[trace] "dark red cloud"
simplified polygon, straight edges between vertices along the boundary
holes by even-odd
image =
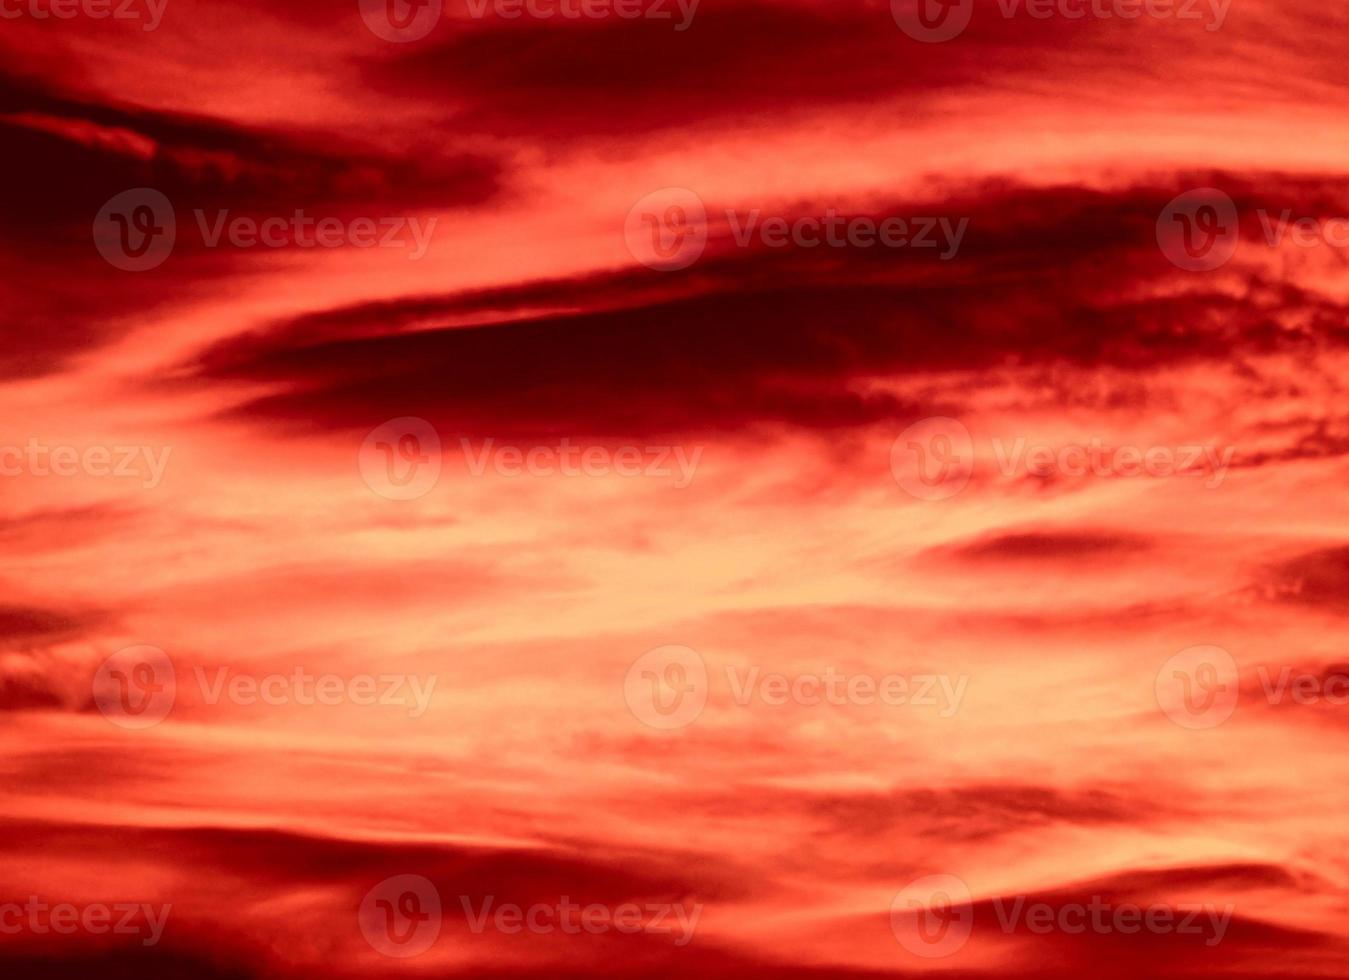
[[[228,277],[271,255],[208,246],[201,222],[211,229],[220,211],[255,220],[277,216],[396,218],[426,207],[459,208],[484,204],[499,192],[500,164],[486,155],[451,148],[406,154],[340,133],[274,129],[73,96],[31,80],[0,75],[0,138],[8,149],[0,163],[0,249],[11,272],[0,285],[1,318],[12,341],[0,355],[0,375],[24,377],[49,373],[86,346],[120,335],[140,318],[227,288]],[[106,263],[95,248],[93,224],[102,206],[115,196],[138,187],[162,192],[173,208],[178,233],[173,260],[157,269],[131,275]]]
[[[735,248],[729,239],[717,239],[701,263],[645,287],[630,273],[559,283],[530,283],[518,290],[410,300],[329,311],[261,329],[206,353],[199,369],[208,378],[274,384],[276,393],[248,403],[239,414],[304,427],[359,428],[399,415],[416,415],[464,434],[505,437],[576,433],[600,436],[735,428],[759,422],[832,430],[905,415],[912,407],[886,394],[862,392],[857,383],[875,377],[1053,363],[1138,369],[1284,350],[1302,357],[1346,337],[1330,316],[1340,305],[1317,295],[1277,293],[1243,299],[1217,287],[1151,296],[1178,279],[1154,242],[1156,216],[1176,188],[1144,187],[1114,193],[1068,188],[1046,190],[989,187],[941,200],[900,203],[884,213],[967,215],[970,229],[958,256],[944,263],[933,253],[856,248],[834,250]],[[529,314],[545,299],[589,309],[579,314]],[[437,315],[471,322],[436,329]],[[488,308],[513,311],[509,319],[473,313]]]
[[[1313,551],[1281,562],[1268,571],[1262,584],[1267,594],[1283,602],[1315,607],[1331,612],[1342,613],[1349,609],[1349,548],[1335,547]]]
[[[864,4],[725,2],[700,4],[684,31],[675,29],[684,19],[672,2],[672,19],[463,18],[465,3],[450,0],[446,18],[426,39],[369,58],[362,73],[366,83],[392,99],[411,91],[446,94],[446,120],[471,131],[553,138],[612,137],[636,131],[666,130],[676,139],[691,126],[765,125],[768,116],[779,122],[826,108],[861,107],[895,99],[900,125],[937,117],[940,99],[957,92],[1019,96],[1049,77],[1109,99],[1125,93],[1110,90],[1122,74],[1116,59],[1125,51],[1139,65],[1188,62],[1198,44],[1233,55],[1239,48],[1231,33],[1205,33],[1201,25],[1172,23],[1130,31],[1104,20],[1056,18],[1034,20],[1002,17],[996,0],[980,3],[967,31],[954,44],[917,44],[898,29],[886,2]]]
[[[976,540],[931,552],[932,557],[948,557],[958,561],[974,563],[1029,562],[1052,564],[1092,564],[1101,558],[1116,559],[1146,552],[1150,546],[1147,540],[1131,533],[1111,533],[1107,531],[1075,530],[1069,531],[1024,529],[986,535]]]

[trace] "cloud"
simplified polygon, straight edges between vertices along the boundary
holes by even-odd
[[[659,296],[628,272],[502,290],[340,308],[273,325],[207,351],[195,368],[203,378],[265,384],[274,391],[239,408],[237,415],[324,429],[355,429],[401,415],[419,416],[463,434],[502,437],[584,433],[596,436],[724,431],[762,423],[831,430],[903,417],[913,406],[873,383],[878,379],[1039,364],[1139,371],[1281,351],[1309,357],[1311,345],[1343,344],[1342,332],[1306,323],[1306,313],[1334,305],[1315,296],[1253,295],[1242,277],[1177,294],[1178,270],[1168,265],[1153,241],[1155,218],[1175,186],[1099,190],[977,187],[939,201],[901,202],[878,213],[944,213],[970,216],[967,246],[949,263],[932,254],[869,249],[735,248],[728,239],[716,238],[706,259],[687,273],[661,281]],[[575,312],[539,311],[545,301]],[[1292,328],[1271,331],[1271,322],[1284,320]]]
[[[4,320],[13,340],[0,355],[0,377],[31,377],[52,373],[76,351],[125,332],[147,314],[168,310],[217,288],[258,254],[208,246],[199,224],[213,228],[224,210],[234,218],[290,218],[303,209],[309,218],[397,218],[427,207],[450,209],[480,205],[497,195],[501,164],[486,155],[449,149],[404,154],[333,132],[269,129],[179,112],[156,111],[72,98],[35,82],[0,76],[0,137],[9,149],[0,162],[0,209],[8,219],[0,229],[0,252],[12,272],[0,286]],[[116,195],[137,188],[153,188],[169,199],[178,231],[174,261],[134,276],[106,263],[95,248],[94,221],[102,206]]]
[[[1262,583],[1265,594],[1276,600],[1292,604],[1315,607],[1329,612],[1342,613],[1349,609],[1349,547],[1332,547],[1309,552],[1281,562],[1267,570]]]
[[[967,564],[1014,562],[1091,566],[1103,558],[1117,560],[1146,552],[1150,546],[1148,540],[1134,533],[1085,530],[1021,530],[989,533],[969,542],[958,543],[929,551],[926,556],[945,558]]]

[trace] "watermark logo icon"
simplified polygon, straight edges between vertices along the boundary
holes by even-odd
[[[435,428],[426,420],[414,417],[401,417],[386,422],[372,430],[363,441],[359,454],[359,467],[363,480],[372,491],[387,499],[405,501],[420,498],[433,490],[439,479],[443,463],[441,441]]]
[[[967,427],[957,420],[945,417],[932,417],[909,426],[892,444],[890,463],[892,475],[901,488],[918,499],[933,501],[949,499],[960,493],[970,481],[975,457],[973,439]]]
[[[891,929],[899,943],[912,954],[927,959],[950,957],[965,945],[972,931],[973,919],[972,894],[964,881],[954,875],[939,874],[926,876],[912,881],[896,895],[891,905]]]
[[[443,0],[359,0],[360,13],[368,29],[376,36],[383,40],[395,43],[407,43],[423,39],[437,26],[442,14]]]
[[[709,685],[706,664],[695,650],[682,646],[664,646],[646,652],[631,665],[625,678],[624,695],[628,708],[637,719],[650,727],[660,730],[674,730],[692,724],[701,714],[706,704]]]
[[[95,246],[104,259],[116,268],[132,272],[148,271],[161,265],[172,253],[176,239],[176,217],[171,202],[163,193],[152,188],[136,188],[119,193],[106,202],[95,217],[92,230]]]
[[[1227,263],[1234,255],[1238,247],[1240,235],[1238,210],[1232,198],[1218,188],[1207,187],[1188,191],[1174,198],[1159,215],[1156,228],[1157,241],[1164,255],[1177,267],[1192,272],[1212,271]]]
[[[361,932],[370,946],[383,955],[403,959],[421,955],[433,946],[441,932],[442,918],[441,898],[434,884],[424,876],[408,874],[391,877],[379,883],[367,893],[361,903],[358,915]]]
[[[703,254],[708,236],[708,226],[705,206],[697,194],[685,188],[671,187],[650,193],[637,202],[629,212],[625,224],[625,238],[629,251],[642,264],[658,271],[677,271],[692,265]]]
[[[891,11],[896,24],[912,39],[925,43],[939,43],[951,40],[965,31],[971,20],[974,8],[974,0],[891,0]]]
[[[1213,728],[1227,721],[1235,710],[1239,696],[1239,673],[1234,657],[1221,647],[1205,645],[1187,648],[1168,659],[1155,677],[1155,693],[1158,705],[1171,721],[1184,728],[1194,730]]]
[[[172,661],[163,650],[146,644],[122,649],[103,662],[95,673],[92,686],[94,702],[102,714],[119,727],[134,730],[150,728],[164,720],[172,710],[176,697],[176,673]]]

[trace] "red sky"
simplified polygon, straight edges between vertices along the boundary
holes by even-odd
[[[1345,537],[1349,130],[1343,111],[1349,16],[1335,6],[1252,0],[1042,0],[687,2],[558,3],[118,0],[0,2],[0,316],[0,541],[7,559],[0,613],[0,960],[13,978],[586,977],[1349,977],[1345,761],[1349,547]],[[1120,928],[1111,914],[1154,908],[1200,924]],[[137,932],[100,929],[88,909],[140,907]],[[559,926],[567,902],[599,908],[575,934]],[[75,908],[79,924],[55,929],[33,903]],[[519,932],[482,911],[542,910]],[[1095,902],[1108,924],[1074,927]]]

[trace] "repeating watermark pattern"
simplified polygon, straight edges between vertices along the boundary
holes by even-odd
[[[1189,937],[1211,948],[1224,939],[1235,911],[1235,905],[1206,903],[1115,903],[1097,894],[1082,902],[1044,902],[1022,896],[995,896],[988,902],[995,917],[989,925],[1005,936],[1024,931],[1036,935],[1061,934],[1132,935],[1143,933]],[[955,875],[929,875],[911,882],[895,896],[891,906],[891,929],[898,942],[913,955],[929,960],[950,957],[968,944],[975,927],[975,905],[968,885]]]
[[[367,28],[378,38],[393,43],[409,43],[427,37],[439,22],[442,14],[443,0],[359,0],[358,4],[361,17]]]
[[[729,665],[724,670],[735,705],[743,707],[758,703],[769,706],[869,705],[936,707],[941,718],[953,717],[958,711],[967,691],[970,678],[964,675],[956,677],[943,674],[887,675],[852,674],[841,672],[830,666],[820,674],[806,673],[791,675],[780,673],[763,674],[760,667],[739,668]]]
[[[975,465],[975,449],[972,434],[962,422],[946,417],[933,417],[911,424],[896,439],[891,447],[890,466],[892,474],[901,488],[916,498],[931,501],[950,499],[963,491],[970,481]]]
[[[80,447],[68,445],[49,445],[31,436],[25,445],[0,446],[0,476],[13,477],[25,476],[69,478],[79,476],[120,479],[140,479],[143,489],[155,489],[162,481],[172,448],[143,445],[100,445]]]
[[[1198,478],[1207,490],[1222,486],[1236,453],[1236,447],[1199,444],[1177,445],[1108,445],[1099,437],[1067,444],[1032,443],[1024,437],[1009,440],[993,436],[982,458],[993,461],[998,475],[1009,480],[1024,476],[1045,479],[1055,477],[1075,479]],[[968,485],[981,457],[970,429],[957,419],[935,417],[922,420],[906,428],[891,445],[890,469],[899,486],[915,498],[931,501],[947,500],[961,493]]]
[[[271,248],[329,249],[344,248],[406,249],[412,261],[425,256],[438,219],[413,216],[353,217],[313,216],[298,208],[290,214],[261,217],[233,215],[229,208],[210,211],[193,209],[194,224],[201,246],[212,249],[228,246],[236,249]],[[134,272],[147,271],[162,265],[172,254],[178,239],[177,216],[172,204],[162,192],[151,188],[137,188],[115,195],[100,210],[94,221],[94,242],[102,257],[117,269]]]
[[[481,477],[490,470],[494,474],[507,477],[533,476],[538,477],[600,477],[612,475],[630,478],[672,479],[675,489],[684,489],[691,485],[703,452],[703,447],[693,447],[691,451],[682,446],[627,446],[615,448],[578,445],[563,437],[556,446],[499,446],[490,438],[484,441],[480,449],[475,451],[469,439],[461,438],[460,442],[469,474]]]
[[[1239,697],[1239,676],[1236,662],[1229,652],[1217,646],[1203,645],[1187,648],[1167,659],[1156,675],[1154,689],[1158,705],[1171,720],[1182,727],[1193,730],[1212,728],[1225,722],[1235,711]]]
[[[156,30],[162,22],[168,0],[0,0],[0,18],[11,20],[26,18],[39,21],[84,19],[99,20],[142,21],[141,30],[147,32]]]
[[[286,216],[273,216],[260,219],[244,216],[231,216],[229,209],[218,210],[209,214],[198,208],[192,212],[203,243],[208,248],[218,248],[222,240],[236,248],[362,248],[411,249],[409,259],[421,259],[426,253],[438,219],[434,215],[423,220],[416,216],[396,216],[343,218],[309,216],[301,208]]]
[[[435,944],[442,928],[442,907],[439,892],[430,880],[420,875],[406,874],[387,878],[371,888],[364,897],[358,909],[358,924],[363,936],[373,949],[388,957],[403,959],[420,956]]]
[[[535,902],[525,906],[513,902],[498,903],[494,894],[478,898],[462,894],[457,898],[463,910],[469,933],[479,937],[491,931],[505,935],[604,934],[675,936],[673,944],[681,948],[691,943],[704,907],[701,903],[625,902],[615,905],[575,902],[565,894],[555,902]],[[374,950],[392,958],[412,958],[433,948],[445,925],[442,898],[434,883],[422,875],[406,874],[385,879],[366,892],[358,910],[358,924],[365,939]]]
[[[135,188],[117,194],[107,201],[96,215],[93,224],[94,243],[101,256],[114,267],[127,272],[148,271],[162,265],[173,251],[177,234],[176,214],[171,202],[161,191],[151,188]]]
[[[1222,941],[1235,911],[1235,905],[1154,903],[1144,906],[1133,903],[1114,904],[1101,896],[1092,896],[1088,902],[1055,904],[1028,901],[1024,895],[1007,900],[997,896],[991,900],[1000,929],[1008,934],[1022,927],[1032,934],[1045,935],[1055,932],[1067,934],[1131,935],[1141,933],[1198,937],[1205,946],[1214,947]]]
[[[510,902],[494,906],[495,897],[490,895],[475,903],[469,896],[460,896],[470,932],[479,936],[491,929],[510,936],[524,932],[541,935],[560,933],[570,935],[588,934],[601,935],[611,932],[623,934],[676,935],[673,944],[678,947],[686,946],[693,940],[696,927],[703,910],[701,902],[690,906],[680,903],[624,903],[614,906],[599,903],[577,904],[564,894],[557,903],[534,903],[525,907]]]
[[[1220,268],[1234,257],[1241,242],[1240,215],[1236,202],[1222,190],[1206,187],[1186,192],[1173,199],[1160,214],[1157,225],[1157,239],[1163,253],[1177,267],[1194,272],[1207,272]],[[1290,246],[1306,249],[1327,247],[1342,250],[1349,249],[1349,216],[1299,215],[1287,207],[1276,212],[1266,208],[1256,208],[1255,213],[1264,245],[1273,250]]]
[[[624,683],[624,698],[629,709],[640,722],[659,730],[672,730],[685,727],[696,721],[706,706],[708,695],[708,673],[705,661],[698,652],[685,646],[669,645],[647,651],[629,666]]]
[[[941,43],[954,39],[964,32],[971,22],[974,11],[974,0],[891,0],[891,13],[898,27],[912,38],[924,43]]]
[[[79,933],[93,935],[140,936],[142,946],[149,947],[157,945],[162,938],[172,907],[172,903],[156,904],[135,902],[73,904],[69,902],[49,903],[38,896],[30,896],[21,904],[14,902],[0,903],[0,935],[74,935]]]
[[[96,671],[92,684],[94,704],[107,719],[122,728],[136,730],[150,728],[162,722],[170,713],[176,700],[177,682],[175,666],[167,654],[157,647],[139,645],[122,649],[105,660]]]
[[[1179,268],[1193,272],[1211,271],[1224,265],[1235,255],[1240,239],[1239,213],[1235,203],[1229,195],[1217,188],[1205,187],[1185,192],[1169,202],[1158,217],[1156,231],[1158,244],[1166,258]]]
[[[1052,19],[1072,21],[1095,20],[1115,21],[1164,20],[1197,22],[1208,32],[1220,30],[1226,21],[1232,0],[996,0],[996,13],[1006,20],[1021,18],[1046,21]],[[976,0],[891,0],[891,12],[896,24],[912,39],[925,43],[939,43],[952,40],[964,33],[974,19]],[[994,14],[993,5],[985,4],[979,7],[982,16]]]
[[[1339,249],[1349,248],[1349,217],[1342,216],[1318,217],[1294,215],[1291,209],[1284,209],[1276,216],[1266,209],[1256,209],[1265,243],[1272,248],[1278,248],[1289,242],[1298,248],[1313,248],[1326,246]]]
[[[1242,686],[1239,669],[1233,656],[1225,649],[1210,644],[1188,648],[1169,658],[1158,671],[1155,680],[1155,692],[1158,705],[1170,720],[1183,728],[1194,730],[1215,728],[1230,719],[1241,703]],[[1306,707],[1325,706],[1341,707],[1349,703],[1349,667],[1318,674],[1286,665],[1276,666],[1261,663],[1255,671],[1259,695],[1270,706],[1294,705]]]
[[[734,706],[873,706],[934,708],[942,719],[956,715],[967,693],[970,677],[939,674],[893,674],[877,675],[841,671],[831,665],[819,673],[766,672],[759,666],[724,666],[725,692]],[[689,647],[673,645],[647,651],[630,665],[624,681],[624,699],[631,713],[642,723],[659,730],[672,730],[689,726],[700,716],[710,696],[712,675],[700,654]]]
[[[931,216],[847,216],[830,207],[820,215],[766,215],[761,207],[740,211],[728,207],[723,213],[733,243],[740,248],[873,248],[932,250],[945,262],[956,256],[970,224],[969,217]],[[703,255],[709,235],[707,209],[699,196],[688,188],[670,187],[646,195],[631,208],[624,223],[625,240],[632,255],[642,264],[658,271],[675,271],[689,267]]]
[[[684,32],[691,26],[701,0],[464,0],[470,18],[481,19],[489,15],[504,19],[571,20],[638,20],[671,21],[676,32]]]
[[[1269,704],[1278,706],[1287,702],[1302,706],[1332,705],[1337,707],[1349,704],[1349,670],[1332,673],[1328,676],[1298,670],[1286,665],[1275,669],[1263,664],[1256,671],[1262,693]]]
[[[900,944],[912,954],[927,959],[937,959],[952,955],[965,945],[972,931],[974,914],[972,893],[964,881],[957,876],[946,874],[936,874],[915,879],[897,893],[891,904],[890,919],[892,932]]]
[[[304,707],[350,705],[361,707],[405,707],[413,720],[422,717],[430,705],[438,679],[437,675],[396,674],[362,674],[346,677],[331,673],[315,674],[298,665],[290,674],[275,673],[259,676],[238,672],[228,667],[218,668],[209,673],[201,667],[193,667],[193,675],[206,704],[217,705],[223,700],[231,704],[245,707],[260,704],[271,706],[298,705]]]
[[[1029,445],[1023,437],[1010,443],[995,437],[991,443],[1000,474],[1007,479],[1022,473],[1035,477],[1064,476],[1074,478],[1093,476],[1104,478],[1147,478],[1194,477],[1203,479],[1205,488],[1215,489],[1221,486],[1235,454],[1235,447],[1203,445],[1106,446],[1098,437],[1083,443],[1055,446],[1044,444]]]
[[[569,21],[642,20],[671,23],[675,32],[684,32],[691,26],[701,0],[463,0],[464,11],[469,19],[479,20],[489,17],[511,20]],[[409,43],[425,38],[437,27],[444,13],[444,0],[358,0],[361,17],[369,30],[380,39],[395,43]]]
[[[443,465],[441,442],[437,430],[426,420],[414,417],[402,417],[393,419],[378,426],[365,437],[358,454],[358,465],[364,482],[375,493],[390,500],[405,501],[421,498],[431,492],[438,483]]]
[[[332,673],[315,674],[300,665],[288,673],[274,672],[262,675],[242,672],[228,666],[210,670],[194,665],[191,674],[203,703],[216,707],[223,702],[240,707],[269,706],[333,707],[343,705],[362,707],[404,708],[412,719],[420,719],[429,708],[439,678],[435,675],[389,673],[343,676]],[[152,727],[169,716],[178,697],[178,674],[172,659],[160,648],[142,645],[123,649],[107,659],[97,670],[92,683],[94,702],[102,714],[119,727],[137,730]]]
[[[625,219],[624,234],[628,249],[640,263],[658,271],[676,271],[689,267],[701,257],[708,239],[708,226],[706,209],[700,197],[690,189],[672,187],[652,192],[634,204]]]
[[[702,446],[664,445],[635,445],[623,446],[583,445],[563,436],[555,443],[524,446],[499,443],[491,437],[475,442],[461,436],[458,446],[468,475],[479,478],[489,474],[506,478],[643,478],[670,482],[675,489],[685,489],[692,484],[704,451]],[[379,425],[364,438],[357,461],[364,482],[373,492],[388,499],[404,501],[422,498],[437,486],[445,460],[440,434],[427,420],[413,417],[401,417]]]

